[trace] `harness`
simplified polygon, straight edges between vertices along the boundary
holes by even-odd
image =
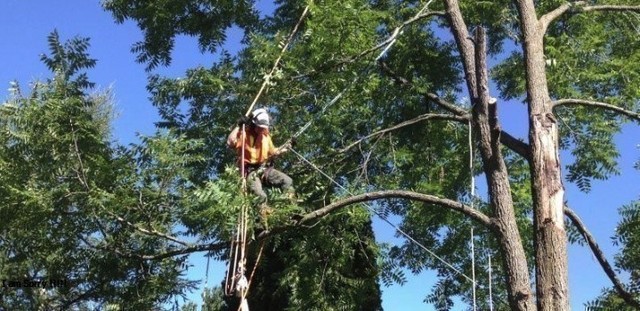
[[[273,169],[274,165],[272,161],[268,161],[260,164],[245,164],[245,171],[244,169],[246,176],[244,177],[247,177],[253,173],[255,173],[260,179],[264,181],[268,175],[271,170]]]

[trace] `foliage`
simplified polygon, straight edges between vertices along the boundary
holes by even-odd
[[[471,177],[486,177],[496,172],[476,155],[473,169],[468,169],[469,153],[467,122],[435,120],[417,122],[378,135],[366,136],[426,114],[451,114],[450,110],[428,98],[437,97],[468,113],[474,102],[463,88],[466,81],[458,43],[446,31],[452,26],[442,2],[434,2],[427,11],[433,13],[404,28],[401,36],[388,52],[377,59],[380,50],[370,50],[425,5],[420,1],[344,1],[309,2],[311,11],[257,104],[268,107],[276,121],[272,133],[278,143],[285,140],[310,120],[313,124],[297,141],[296,151],[320,166],[323,171],[354,193],[388,189],[406,189],[468,203],[490,217],[501,217],[486,195],[470,196]],[[238,182],[226,164],[232,162],[233,154],[225,146],[226,135],[236,118],[244,113],[279,53],[283,42],[306,4],[302,1],[276,1],[273,16],[257,16],[244,1],[232,6],[223,1],[189,1],[172,7],[166,3],[146,4],[133,0],[107,1],[105,6],[120,22],[132,18],[144,32],[146,41],[133,46],[140,59],[151,67],[168,62],[173,41],[177,35],[196,35],[204,49],[211,50],[224,42],[223,31],[231,24],[253,31],[245,33],[243,50],[236,56],[224,52],[212,66],[189,69],[182,80],[152,75],[148,87],[163,120],[159,125],[184,138],[203,142],[185,154],[204,160],[187,165],[191,168],[182,198],[187,210],[181,217],[189,232],[207,242],[225,240],[233,223],[233,210],[222,207],[248,204],[236,195]],[[252,298],[283,309],[332,309],[338,306],[361,305],[362,291],[379,295],[376,280],[403,282],[405,272],[417,273],[426,269],[437,270],[439,279],[424,300],[443,310],[451,309],[455,297],[471,305],[471,282],[411,242],[386,248],[375,245],[368,221],[359,207],[350,207],[301,232],[285,232],[271,238]],[[543,44],[551,100],[574,98],[603,102],[632,111],[638,111],[638,63],[637,32],[629,18],[598,12],[580,12],[576,8],[549,25]],[[618,172],[617,151],[612,138],[626,120],[610,111],[576,106],[557,106],[554,111],[560,130],[559,145],[574,157],[564,164],[567,181],[588,192],[594,179],[605,179]],[[512,1],[464,1],[460,6],[468,29],[482,26],[488,30],[492,80],[500,94],[499,106],[507,100],[529,100],[519,15]],[[378,203],[381,216],[398,216],[403,230],[465,275],[471,274],[469,231],[480,226],[461,214],[435,205],[393,199]],[[533,201],[529,161],[499,145],[507,168],[512,207],[530,272],[534,270]],[[305,200],[301,208],[308,211],[336,201],[348,194],[290,155],[278,159],[278,165],[295,178],[297,192]],[[497,301],[507,301],[505,259],[496,233],[480,227],[475,236],[482,246],[476,259],[476,267],[487,267],[489,255],[494,260],[493,289]],[[232,10],[230,14],[202,26],[203,16],[185,14],[192,5],[202,12]],[[537,1],[535,10],[540,15],[551,12],[565,1]],[[480,306],[485,310],[488,284],[484,281],[478,286]],[[344,96],[326,111],[324,106],[340,93]],[[474,135],[470,146],[477,152],[480,138]],[[176,28],[164,29],[158,21],[170,21]],[[631,1],[599,1],[603,4],[623,4]],[[487,280],[486,271],[478,271],[478,279]],[[377,309],[376,301],[370,301],[371,309]]]
[[[180,163],[176,158],[168,159],[165,151],[153,145],[138,154],[109,144],[110,107],[109,94],[88,94],[91,84],[83,70],[91,68],[95,62],[87,56],[88,39],[75,38],[61,44],[55,31],[48,37],[52,55],[41,57],[54,74],[47,82],[35,82],[30,94],[22,95],[18,85],[13,83],[14,94],[0,109],[0,193],[3,197],[0,212],[3,221],[0,227],[0,279],[11,281],[45,281],[50,285],[42,287],[17,286],[3,289],[0,309],[12,310],[114,308],[151,309],[161,305],[174,295],[179,294],[194,285],[183,278],[183,258],[178,257],[163,261],[147,261],[131,255],[136,252],[148,253],[171,246],[166,240],[152,239],[135,228],[159,229],[171,227],[170,213],[159,211],[171,208],[171,193],[161,186],[163,181],[178,178]],[[157,170],[167,159],[174,170],[170,172]]]
[[[226,40],[226,30],[232,26],[239,26],[248,31],[252,29],[257,22],[257,12],[253,7],[253,1],[235,1],[231,0],[213,1],[200,0],[196,1],[153,1],[105,0],[101,4],[113,14],[114,19],[121,24],[128,19],[135,19],[138,25],[144,32],[144,39],[133,46],[132,51],[138,54],[137,61],[148,64],[148,70],[160,65],[168,65],[171,61],[171,53],[177,35],[182,34],[198,37],[201,50],[213,52]]]
[[[619,270],[628,272],[629,279],[626,285],[629,291],[636,297],[640,297],[640,268],[638,264],[640,261],[640,253],[639,249],[640,237],[639,233],[640,223],[640,201],[635,201],[620,208],[619,211],[621,219],[617,226],[614,238],[614,244],[622,246],[620,252],[615,258],[615,265]],[[631,310],[631,307],[626,306],[625,302],[618,296],[616,292],[610,289],[605,289],[599,297],[586,305],[593,310]]]

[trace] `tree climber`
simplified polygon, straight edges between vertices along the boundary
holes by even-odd
[[[294,190],[292,186],[293,182],[289,176],[273,168],[272,158],[281,154],[287,151],[291,146],[290,141],[276,149],[269,134],[270,118],[265,108],[260,108],[253,111],[249,117],[243,116],[238,119],[237,125],[228,136],[227,143],[230,148],[234,148],[238,153],[238,165],[244,165],[244,171],[248,184],[249,189],[259,197],[259,212],[262,225],[267,229],[266,217],[273,211],[267,204],[267,194],[263,191],[263,186],[272,186],[279,187],[290,199],[294,200]],[[244,159],[241,159],[243,142],[244,142]],[[240,131],[243,125],[245,125],[244,132]]]

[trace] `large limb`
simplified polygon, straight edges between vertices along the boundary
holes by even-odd
[[[544,51],[544,30],[536,12],[536,0],[514,0],[513,2],[518,12],[522,41],[526,84],[529,128],[529,142],[531,149],[530,167],[534,222],[534,234],[537,310],[569,310],[568,263],[566,234],[564,226],[563,203],[565,190],[562,183],[561,164],[559,159],[558,126],[553,114],[546,73]]]
[[[445,208],[457,211],[476,221],[489,229],[494,229],[494,223],[492,219],[480,211],[457,201],[441,198],[436,196],[403,190],[386,190],[361,194],[339,200],[331,204],[303,215],[291,224],[275,227],[268,231],[261,232],[256,238],[257,242],[279,233],[300,228],[309,223],[320,220],[329,214],[343,208],[353,204],[360,203],[382,199],[389,199],[393,198],[413,200],[436,205]],[[88,240],[83,239],[87,245],[91,247],[108,251],[115,251],[119,256],[147,260],[159,260],[176,256],[205,251],[217,251],[222,250],[228,247],[229,242],[205,243],[192,245],[156,254],[149,254],[145,255],[126,252],[92,244]]]
[[[618,113],[627,117],[633,120],[640,122],[640,113],[631,111],[608,103],[579,99],[561,99],[553,102],[553,107],[565,106],[574,105],[579,105],[592,107],[599,108],[612,111]]]
[[[576,1],[562,4],[560,6],[544,15],[539,19],[541,28],[544,33],[552,22],[564,14],[570,11],[585,12],[593,11],[614,12],[640,12],[640,6],[622,5],[589,5],[587,1]]]
[[[388,199],[393,198],[413,200],[436,205],[445,208],[457,211],[489,228],[493,228],[493,220],[483,213],[478,210],[457,201],[441,198],[436,196],[403,190],[385,190],[380,191],[365,193],[342,199],[324,207],[308,213],[302,216],[296,223],[298,225],[311,222],[319,219],[339,209],[353,204],[360,203],[382,199]]]
[[[477,139],[482,162],[482,166],[487,183],[490,205],[494,213],[499,231],[498,238],[503,255],[503,264],[507,272],[506,278],[508,284],[507,288],[511,310],[532,310],[534,306],[530,285],[530,279],[526,256],[516,219],[508,172],[501,148],[500,138],[501,128],[498,116],[496,100],[489,95],[489,81],[487,63],[486,33],[483,27],[476,27],[474,39],[476,44],[475,51],[476,96],[472,98],[472,118],[473,132]]]
[[[625,289],[625,287],[617,276],[612,267],[607,260],[603,252],[600,248],[595,240],[577,214],[566,205],[564,208],[564,213],[583,236],[603,269],[613,284],[620,297],[628,304],[640,310],[640,302],[634,299],[633,295]]]
[[[444,0],[448,19],[452,33],[456,42],[463,66],[465,75],[465,80],[467,84],[467,88],[472,99],[477,97],[477,89],[475,55],[475,48],[472,40],[467,30],[468,29],[461,12],[458,0]]]

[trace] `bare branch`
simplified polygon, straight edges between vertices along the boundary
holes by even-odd
[[[418,93],[424,96],[428,99],[447,111],[451,112],[460,117],[464,118],[462,121],[466,122],[469,117],[469,113],[464,109],[459,107],[454,104],[449,102],[442,99],[436,94],[428,92],[424,92],[418,91]],[[394,80],[398,84],[402,86],[413,86],[413,82],[408,79],[403,77],[399,75],[388,66],[384,61],[380,61],[379,64],[382,71]]]
[[[82,241],[90,248],[102,251],[106,251],[111,252],[121,257],[127,258],[131,258],[142,259],[141,256],[125,252],[122,251],[114,247],[110,246],[106,246],[95,244],[90,242],[85,238],[82,235],[78,234],[78,238]]]
[[[514,137],[506,131],[501,130],[500,137],[500,142],[504,145],[528,161],[530,161],[531,157],[530,150],[530,146],[526,143]]]
[[[176,256],[188,254],[197,252],[210,251],[217,251],[225,249],[229,246],[229,242],[219,242],[217,243],[212,243],[192,245],[187,247],[152,255],[136,255],[137,258],[148,260],[159,260]]]
[[[582,234],[596,258],[607,275],[612,282],[619,296],[628,304],[640,310],[640,302],[636,301],[631,293],[626,290],[624,285],[619,279],[600,248],[594,238],[587,229],[585,225],[574,211],[567,206],[564,206],[564,213],[571,221],[581,234]]]
[[[453,104],[443,100],[435,94],[426,92],[421,93],[421,94],[439,106],[450,112],[454,113],[457,117],[451,116],[448,120],[460,121],[466,125],[469,117],[469,115],[467,111]],[[504,145],[529,161],[530,158],[530,149],[528,145],[512,136],[511,134],[501,129],[500,138],[500,142]],[[413,82],[399,75],[388,66],[385,62],[381,61],[379,64],[382,71],[395,81],[398,85],[405,86],[411,86]],[[414,119],[406,121],[411,123],[405,125],[416,123],[410,121],[427,116],[423,115],[417,117]],[[343,152],[352,147],[353,144],[341,149],[340,152]],[[364,139],[371,138],[375,133],[363,138]],[[391,128],[392,129],[404,123],[403,122]],[[422,120],[416,120],[416,122],[421,121]],[[386,132],[388,130],[382,130]]]
[[[127,225],[144,234],[154,236],[160,237],[171,241],[181,245],[186,246],[190,244],[177,238],[167,234],[163,233],[151,228],[147,229],[143,228],[132,223],[118,215],[109,211],[107,211],[111,216],[115,218],[120,222]]]
[[[613,111],[623,115],[629,118],[640,122],[640,113],[631,111],[625,109],[611,104],[600,102],[587,100],[577,99],[564,99],[558,100],[553,102],[554,108],[559,106],[578,105],[588,106],[600,108]]]
[[[192,245],[155,254],[139,254],[131,252],[125,252],[112,246],[108,246],[93,244],[83,237],[79,235],[79,237],[88,247],[99,250],[111,252],[121,257],[126,258],[144,260],[160,260],[176,256],[205,251],[217,251],[222,250],[229,246],[228,242],[209,243]]]
[[[403,28],[411,24],[432,16],[437,16],[444,17],[446,13],[442,11],[428,11],[424,12],[421,12],[404,22],[393,30],[389,36],[382,42],[357,54],[338,61],[334,63],[328,63],[324,66],[306,73],[292,77],[293,80],[308,77],[322,71],[352,63],[367,55],[384,48],[393,42],[401,32]]]
[[[404,190],[385,190],[383,191],[371,192],[353,196],[348,198],[337,201],[329,205],[306,214],[296,223],[298,225],[321,218],[336,210],[353,204],[383,199],[395,198],[413,200],[437,205],[460,212],[469,217],[490,228],[493,228],[493,224],[492,219],[480,211],[462,203],[454,200],[440,198],[435,196]]]
[[[580,3],[584,4],[584,1],[580,1],[576,2],[570,3],[565,3],[561,5],[555,9],[547,13],[540,17],[539,21],[544,33],[547,29],[551,22],[552,22],[558,18],[566,12],[572,7]]]
[[[580,8],[580,11],[586,12],[593,11],[617,12],[640,12],[640,6],[622,5],[594,5],[590,6],[585,6]]]
[[[407,126],[426,120],[451,120],[461,122],[465,122],[468,118],[459,116],[443,114],[432,114],[428,113],[419,116],[415,118],[402,122],[388,128],[383,129],[370,134],[358,140],[337,151],[340,153],[346,152],[348,150],[361,143],[361,142],[370,138],[378,136],[401,128]]]
[[[587,1],[576,1],[574,2],[564,3],[564,4],[542,16],[539,21],[543,32],[545,32],[550,24],[564,14],[569,11],[576,12],[588,12],[592,11],[611,12],[640,12],[640,6],[620,5],[587,5]]]

